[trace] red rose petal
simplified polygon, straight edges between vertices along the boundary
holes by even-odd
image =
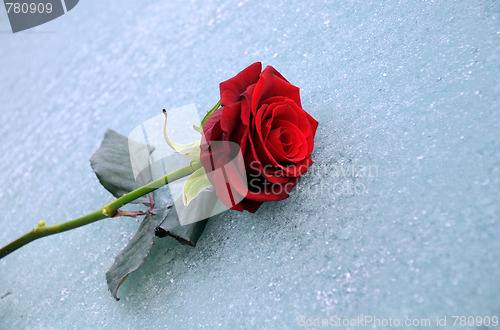
[[[258,114],[259,115],[255,116],[253,124],[251,130],[256,132],[261,138],[263,129],[265,131],[265,135],[267,135],[269,128],[270,130],[270,125],[268,122],[264,123],[263,119],[261,114],[268,112],[269,105],[265,104],[258,110]]]
[[[260,62],[256,62],[249,66],[239,73],[234,77],[221,83],[220,82],[220,87],[221,105],[224,106],[232,104],[241,100],[241,94],[251,85],[257,83],[262,68],[262,64]]]
[[[246,210],[250,212],[251,213],[255,213],[259,207],[264,203],[262,202],[260,202],[248,199],[249,198],[246,198],[242,200],[240,204],[237,205],[238,209],[237,210],[241,211]],[[237,208],[232,208],[233,210]]]
[[[262,73],[268,73],[270,74],[278,77],[286,82],[288,82],[289,81],[285,79],[274,67],[270,66],[266,66]]]
[[[284,151],[282,147],[282,144],[280,140],[281,131],[279,127],[275,129],[271,130],[265,143],[266,148],[271,151],[271,154],[275,160],[279,163],[288,163],[288,160]]]
[[[270,74],[269,73],[265,74],[263,73],[257,83],[253,92],[252,99],[252,105],[251,109],[254,116],[259,106],[261,100],[264,100],[274,96],[285,96],[291,99],[298,104],[300,104],[300,95],[298,87],[294,86],[278,77]]]
[[[292,107],[288,104],[284,103],[274,108],[273,115],[274,120],[279,120],[286,121],[295,126],[299,126],[299,118],[294,108]]]
[[[253,94],[246,94],[249,93],[253,93],[254,87],[255,89],[255,84],[251,85],[243,95],[242,101],[241,104],[241,115],[240,113],[241,122],[246,126],[250,126],[251,110],[251,98],[252,97],[248,96]]]
[[[241,125],[241,102],[236,103],[224,106],[222,113],[220,117],[221,128],[227,135],[231,135],[232,131],[236,128]]]
[[[287,128],[282,128],[281,131],[280,139],[281,141],[283,150],[287,156],[288,160],[296,156],[298,152],[297,141],[297,137],[295,133],[291,130]]]

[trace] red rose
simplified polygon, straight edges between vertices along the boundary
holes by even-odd
[[[298,183],[301,174],[307,171],[313,162],[310,155],[314,146],[314,138],[318,122],[302,109],[300,99],[299,88],[291,84],[273,67],[268,66],[261,72],[262,64],[258,62],[251,65],[232,78],[220,84],[221,106],[206,122],[203,130],[204,140],[202,144],[200,157],[210,182],[214,185],[217,194],[224,204],[234,210],[255,212],[263,202],[281,200],[287,198],[291,189]],[[237,164],[231,167],[226,166],[223,174],[216,175],[217,170],[229,162],[231,157],[229,149],[218,147],[225,141],[236,143],[239,147],[245,164]],[[237,204],[223,190],[239,191],[243,196]],[[241,179],[242,167],[247,178]]]

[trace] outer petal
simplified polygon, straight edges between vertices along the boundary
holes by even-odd
[[[238,210],[241,211],[246,210],[252,213],[255,213],[259,207],[264,203],[262,202],[246,199],[246,198],[242,200],[240,204],[238,204],[235,208],[231,208],[234,210]]]
[[[221,105],[223,106],[228,105],[240,101],[241,95],[250,85],[254,84],[258,81],[262,66],[261,62],[257,62],[249,66],[234,77],[228,80],[221,83],[220,84]]]
[[[208,143],[211,141],[216,140],[219,135],[221,134],[220,119],[222,114],[223,108],[220,108],[211,115],[205,124],[204,129],[204,134],[203,134],[205,138]]]
[[[268,73],[272,75],[276,76],[285,81],[287,82],[289,81],[285,79],[274,67],[270,66],[266,66],[262,73]]]
[[[242,101],[224,106],[220,118],[221,128],[228,136],[232,134],[233,131],[241,125],[241,111]]]

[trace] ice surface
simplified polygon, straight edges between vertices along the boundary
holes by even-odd
[[[370,314],[382,318],[431,318],[458,315],[500,315],[500,82],[500,4],[496,1],[256,1],[112,1],[81,1],[69,14],[26,32],[11,34],[6,14],[0,9],[0,99],[1,109],[0,203],[1,215],[0,245],[11,241],[43,219],[49,224],[76,217],[100,207],[111,198],[94,176],[87,160],[98,147],[107,126],[127,135],[135,126],[169,108],[195,103],[200,111],[210,109],[218,99],[218,84],[256,60],[276,67],[288,80],[301,87],[302,104],[319,122],[313,166],[288,200],[264,205],[256,214],[229,212],[212,218],[196,248],[180,245],[173,239],[159,239],[143,268],[130,276],[120,290],[121,302],[114,302],[106,288],[105,273],[140,224],[129,218],[106,220],[73,231],[34,242],[0,261],[0,328],[159,328],[232,327],[285,328],[298,326],[298,318],[356,317]]]

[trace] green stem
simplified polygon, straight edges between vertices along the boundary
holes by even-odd
[[[77,228],[105,218],[114,217],[117,213],[119,208],[142,196],[146,195],[167,184],[174,181],[191,174],[202,166],[200,162],[193,162],[191,164],[174,171],[160,178],[121,197],[106,205],[100,209],[83,216],[58,224],[46,226],[44,222],[40,222],[37,227],[0,249],[0,259],[23,246],[39,238],[55,234]]]

